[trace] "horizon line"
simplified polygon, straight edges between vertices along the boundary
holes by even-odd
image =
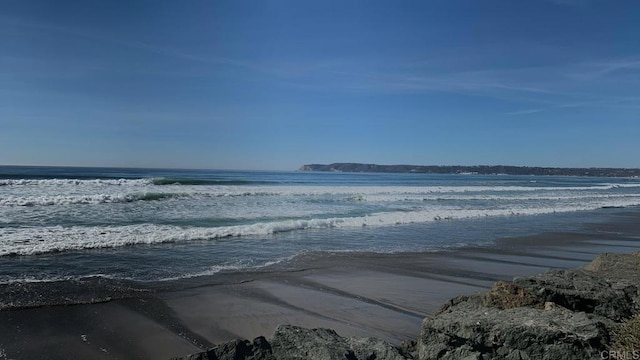
[[[450,164],[445,165],[441,164],[432,164],[426,165],[399,163],[388,164],[357,162],[333,162],[329,163],[306,163],[292,169],[272,169],[228,168],[196,167],[164,166],[166,167],[150,166],[112,165],[101,166],[97,165],[62,165],[22,164],[18,165],[14,164],[0,164],[0,167],[25,167],[72,168],[97,168],[120,169],[168,170],[191,170],[214,171],[272,171],[293,172],[300,171],[302,167],[311,165],[326,166],[343,164],[376,166],[404,166],[427,167],[465,167],[469,168],[476,167],[503,167],[526,168],[557,169],[599,169],[622,170],[640,170],[640,167],[618,167],[596,166],[559,166],[521,165],[493,164],[478,164],[472,165]]]

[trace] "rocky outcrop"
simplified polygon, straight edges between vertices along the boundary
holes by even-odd
[[[401,360],[405,358],[400,354],[398,349],[381,340],[373,338],[342,338],[335,331],[326,329],[315,329],[311,330],[292,326],[278,326],[271,341],[274,357],[279,360],[311,359],[326,360],[338,359],[355,360],[377,359],[394,360]]]
[[[640,253],[628,255],[603,254],[582,268],[567,270],[552,270],[544,274],[516,279],[512,282],[497,282],[489,292],[453,298],[446,303],[436,315],[423,321],[422,330],[416,342],[409,342],[398,348],[375,338],[340,337],[335,331],[326,329],[307,329],[285,325],[279,326],[270,340],[260,337],[251,342],[238,340],[219,345],[203,353],[191,355],[185,359],[253,359],[257,360],[330,359],[354,360],[359,359],[417,359],[426,360],[435,359],[514,360],[537,359],[601,359],[603,352],[608,350],[613,336],[622,322],[640,312]]]
[[[252,342],[245,340],[233,340],[229,342],[218,345],[206,351],[181,358],[176,358],[174,359],[195,360],[235,360],[239,359],[250,360],[270,360],[275,359],[271,346],[264,337],[258,337]]]
[[[613,332],[623,319],[627,319],[640,310],[640,252],[632,255],[603,254],[585,267],[569,270],[552,270],[544,274],[516,279],[512,282],[497,282],[489,293],[458,297],[448,301],[436,316],[424,320],[421,334],[418,341],[418,358],[423,359],[601,359],[601,353],[606,350]]]
[[[407,358],[401,354],[399,349],[381,340],[373,338],[347,338],[339,336],[335,331],[328,329],[308,329],[287,325],[279,325],[269,342],[263,337],[258,337],[252,342],[245,340],[235,340],[219,345],[199,354],[194,354],[182,359],[191,360],[294,360],[306,359],[329,360],[402,360]]]
[[[601,317],[579,312],[574,312],[564,308],[552,308],[548,310],[531,308],[520,308],[502,309],[483,306],[473,302],[465,301],[451,307],[432,319],[425,320],[418,343],[419,359],[586,359],[599,357],[599,350],[603,349],[609,341],[608,327],[613,324]]]

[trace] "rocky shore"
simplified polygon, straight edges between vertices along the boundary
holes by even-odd
[[[632,254],[602,254],[588,264],[575,269],[549,271],[543,274],[495,283],[489,292],[460,296],[448,300],[435,315],[424,319],[421,331],[416,340],[395,345],[373,338],[342,337],[331,329],[310,329],[280,324],[271,338],[258,337],[252,341],[236,340],[217,345],[203,352],[176,359],[256,359],[268,360],[319,359],[371,360],[394,359],[513,359],[615,359],[640,357],[640,349],[625,347],[617,338],[631,318],[640,312],[640,252]]]

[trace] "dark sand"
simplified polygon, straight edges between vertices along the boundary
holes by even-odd
[[[499,239],[492,246],[464,248],[442,252],[389,254],[312,254],[296,258],[284,268],[273,268],[258,272],[225,274],[161,284],[154,288],[156,295],[83,305],[45,306],[26,309],[0,311],[0,359],[162,359],[196,352],[213,344],[236,338],[251,338],[261,335],[270,336],[277,325],[283,323],[308,327],[326,327],[335,329],[342,336],[374,336],[396,343],[417,337],[422,319],[432,314],[448,299],[454,296],[486,290],[496,281],[543,272],[550,268],[568,268],[582,265],[603,252],[626,253],[640,251],[640,209],[611,209],[603,223],[585,224],[579,232],[548,233],[522,238]]]

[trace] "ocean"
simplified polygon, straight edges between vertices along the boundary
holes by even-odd
[[[541,233],[577,229],[586,223],[599,221],[607,212],[640,205],[640,179],[619,178],[518,176],[498,175],[455,175],[246,171],[0,166],[0,283],[43,282],[94,277],[151,282],[189,278],[226,272],[251,271],[272,267],[285,267],[299,257],[345,252],[382,253],[444,251],[464,246],[489,246],[497,239]]]

